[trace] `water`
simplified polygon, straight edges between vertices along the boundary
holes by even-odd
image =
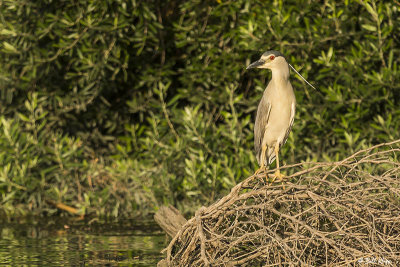
[[[132,220],[109,223],[104,222],[72,221],[65,222],[60,219],[43,219],[39,221],[11,222],[0,224],[0,265],[19,266],[155,266],[162,257],[160,251],[167,245],[166,235],[151,221],[136,221]]]

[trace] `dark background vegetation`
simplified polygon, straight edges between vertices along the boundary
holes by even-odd
[[[44,214],[65,214],[48,204],[49,200],[78,208],[82,213],[103,216],[130,216],[152,212],[161,204],[170,203],[187,212],[216,200],[255,170],[257,166],[253,151],[253,123],[258,102],[271,74],[266,70],[246,71],[245,67],[266,50],[275,49],[285,54],[292,65],[317,87],[317,92],[305,84],[295,74],[291,75],[298,103],[294,127],[282,152],[283,164],[305,161],[331,161],[340,159],[366,146],[399,138],[400,118],[399,31],[399,3],[395,1],[306,1],[192,0],[70,1],[37,0],[0,1],[0,211],[7,215]]]

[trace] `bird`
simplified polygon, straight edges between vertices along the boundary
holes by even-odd
[[[260,59],[250,64],[247,69],[257,68],[264,69],[270,69],[272,72],[272,77],[265,90],[258,106],[254,128],[254,146],[257,160],[260,167],[254,174],[257,174],[265,169],[265,166],[269,166],[276,158],[276,172],[273,181],[277,178],[283,181],[284,177],[280,172],[279,155],[280,148],[286,143],[294,121],[296,106],[296,100],[293,88],[289,79],[290,73],[289,66],[294,69],[288,62],[282,52],[271,50],[262,54]],[[295,71],[305,80],[296,70]]]

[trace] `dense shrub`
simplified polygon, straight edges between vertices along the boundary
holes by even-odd
[[[172,202],[187,211],[214,200],[226,192],[237,182],[252,173],[257,166],[253,152],[253,124],[256,107],[271,73],[265,71],[246,72],[245,67],[267,49],[280,50],[303,75],[319,89],[314,91],[292,73],[291,80],[295,88],[298,105],[293,131],[283,150],[283,163],[291,163],[307,160],[335,160],[368,145],[399,138],[400,119],[399,37],[395,30],[400,27],[399,8],[395,1],[284,1],[157,1],[82,1],[36,1],[20,0],[1,2],[0,113],[0,175],[1,209],[8,213],[54,213],[55,209],[46,200],[56,201],[80,208],[82,212],[109,215],[132,215],[135,211],[148,212],[161,203]]]

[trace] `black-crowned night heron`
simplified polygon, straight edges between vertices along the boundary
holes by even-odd
[[[263,54],[259,60],[249,65],[246,69],[257,68],[271,69],[272,73],[272,78],[264,92],[258,107],[254,129],[254,143],[257,161],[260,167],[255,173],[257,174],[273,162],[276,157],[277,163],[277,168],[274,179],[278,178],[282,180],[283,176],[280,172],[279,165],[279,150],[285,143],[291,130],[294,121],[296,101],[294,91],[289,79],[289,66],[309,84],[287,61],[283,54],[277,51],[268,51]]]

